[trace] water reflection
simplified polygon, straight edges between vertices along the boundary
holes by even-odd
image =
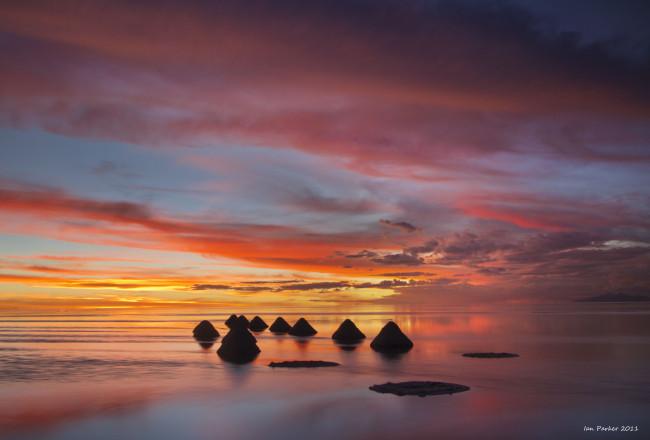
[[[361,344],[362,340],[358,340],[360,341],[348,342],[341,342],[333,341],[334,345],[341,349],[341,350],[348,351],[352,351],[356,349]]]
[[[294,342],[295,342],[298,349],[302,352],[303,352],[307,351],[308,347],[311,342],[311,338],[304,338],[296,337],[298,338],[294,338]]]
[[[389,363],[395,363],[401,361],[405,356],[408,350],[406,351],[402,351],[382,352],[378,352],[379,355],[382,360]]]
[[[207,350],[211,348],[214,344],[214,342],[203,342],[199,341],[198,343],[203,349]]]
[[[230,379],[229,383],[232,384],[233,388],[239,388],[244,386],[249,379],[252,371],[252,363],[233,363],[226,361],[221,361],[227,374]]]
[[[0,325],[0,428],[19,430],[16,439],[77,438],[187,438],[191,440],[211,440],[219,430],[223,437],[234,438],[386,439],[399,438],[532,438],[580,438],[582,425],[602,423],[604,413],[609,423],[639,424],[649,409],[647,367],[650,363],[650,323],[648,312],[612,313],[597,305],[579,304],[580,312],[572,313],[567,304],[550,314],[519,310],[414,312],[410,314],[350,314],[368,337],[366,344],[338,343],[327,337],[340,324],[340,312],[306,315],[322,335],[311,339],[265,334],[259,337],[260,356],[250,364],[233,364],[221,360],[213,350],[202,353],[195,343],[206,349],[217,341],[191,340],[186,333],[197,318],[182,315],[132,316],[127,322],[101,315],[88,322],[67,318],[50,326],[50,318],[11,319]],[[462,395],[415,398],[378,395],[368,390],[369,385],[410,380],[429,380],[459,383],[473,388]],[[368,345],[388,319],[396,321],[415,345],[409,353],[376,353]],[[284,370],[267,368],[268,361],[297,359],[337,360],[342,366],[333,368]],[[467,359],[461,354],[470,351],[506,351],[522,354],[514,360]],[[84,340],[90,332],[97,331],[97,321],[112,327],[93,345]],[[51,431],[28,437],[33,426],[51,426]],[[364,408],[362,419],[355,409]],[[119,387],[118,379],[130,382]]]

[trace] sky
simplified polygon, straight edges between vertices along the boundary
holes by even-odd
[[[287,1],[87,1],[0,0],[0,307],[90,307],[240,305],[292,305],[301,306],[379,304],[416,307],[423,304],[568,301],[610,292],[647,293],[650,287],[650,2],[628,0],[516,1]]]

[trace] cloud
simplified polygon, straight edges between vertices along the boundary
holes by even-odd
[[[399,253],[397,254],[390,254],[375,258],[372,258],[372,262],[382,265],[397,265],[412,266],[416,266],[424,264],[424,259],[410,254],[404,253]]]
[[[308,233],[303,229],[280,225],[266,224],[220,222],[204,217],[175,216],[163,214],[146,204],[121,201],[106,201],[80,197],[58,189],[43,187],[37,187],[5,182],[0,188],[0,207],[5,215],[5,229],[7,233],[38,234],[50,234],[70,240],[91,243],[160,250],[171,250],[210,255],[217,255],[244,260],[257,264],[323,270],[327,267],[334,268],[340,266],[340,259],[327,259],[323,257],[345,247],[356,248],[368,238],[358,235],[341,233],[331,234]]]
[[[232,286],[224,284],[195,284],[190,287],[190,290],[196,291],[209,290],[228,290],[233,288]]]
[[[391,273],[386,273],[378,274],[378,276],[397,277],[413,277],[430,276],[434,276],[437,274],[430,272],[395,272]]]
[[[319,154],[350,158],[348,165],[362,172],[375,172],[396,165],[445,169],[469,154],[520,151],[524,140],[529,152],[583,160],[648,160],[648,155],[636,147],[648,139],[647,119],[650,112],[649,65],[630,61],[606,42],[582,43],[576,35],[557,31],[544,18],[515,5],[501,3],[443,2],[335,1],[318,4],[243,0],[232,5],[202,3],[157,5],[122,1],[101,1],[81,10],[72,2],[61,2],[56,9],[45,1],[4,4],[0,12],[4,48],[11,57],[0,69],[4,98],[0,114],[4,127],[37,127],[69,135],[147,144],[203,144],[208,140],[295,148]],[[332,201],[322,200],[320,206],[330,210]],[[606,148],[615,140],[618,148]]]
[[[370,251],[364,249],[364,250],[355,254],[351,254],[345,255],[345,258],[354,258],[352,259],[361,258],[369,258],[374,257],[378,254],[376,252]]]
[[[379,223],[386,226],[399,229],[405,233],[411,233],[421,231],[421,229],[407,222],[402,221],[398,222],[392,222],[388,220],[380,219]]]
[[[338,290],[343,288],[347,288],[351,286],[350,282],[344,281],[335,281],[329,282],[298,283],[280,286],[276,289],[279,291],[284,291],[288,290],[295,291],[304,291],[317,290],[321,291],[326,290]]]

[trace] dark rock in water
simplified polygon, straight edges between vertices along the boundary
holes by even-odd
[[[350,319],[345,319],[338,328],[332,335],[332,339],[339,341],[356,341],[361,339],[365,339],[366,336],[362,333]]]
[[[214,340],[220,336],[218,332],[212,324],[206,320],[202,320],[193,330],[193,334],[194,338],[201,340]]]
[[[389,382],[384,384],[371,386],[369,389],[379,393],[391,393],[399,396],[410,395],[416,395],[422,397],[429,395],[451,394],[470,390],[470,388],[466,386],[457,384],[440,382],[420,381],[412,381],[408,382],[394,383]]]
[[[286,333],[290,331],[292,327],[284,318],[280,317],[278,317],[269,328],[270,331],[276,333]]]
[[[381,330],[379,333],[370,344],[370,346],[374,351],[391,353],[400,352],[404,352],[410,350],[413,346],[412,342],[401,330],[398,325],[391,321],[389,321]]]
[[[249,321],[244,315],[240,315],[236,320],[234,325],[238,325],[242,324],[248,327],[249,323]]]
[[[246,363],[252,361],[261,351],[256,344],[255,338],[245,326],[241,325],[235,325],[227,335],[223,338],[222,343],[217,353],[223,360],[234,363]]]
[[[467,353],[463,354],[464,357],[481,358],[508,358],[519,357],[519,354],[508,353],[502,352],[503,353],[487,352],[478,352],[474,353]]]
[[[252,340],[256,344],[257,340],[253,334],[249,331],[248,332],[248,327],[247,323],[242,320],[238,320],[233,325],[229,332],[222,338],[222,344],[227,342],[232,337],[233,331],[237,329],[242,328],[247,332],[248,336],[245,337],[248,337],[246,338]]]
[[[199,342],[199,345],[204,349],[209,349],[215,344],[212,342]]]
[[[275,362],[271,362],[268,366],[272,367],[295,368],[305,368],[326,367],[339,366],[339,363],[326,361],[316,360],[318,361],[291,361]]]
[[[237,319],[237,315],[232,314],[225,322],[225,325],[229,328],[231,328],[234,323],[235,323]]]
[[[297,336],[311,336],[316,334],[317,332],[304,318],[300,318],[288,332],[290,335]]]
[[[250,322],[247,327],[252,331],[260,332],[269,327],[268,326],[259,316],[255,316]]]

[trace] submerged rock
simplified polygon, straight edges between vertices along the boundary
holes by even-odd
[[[311,336],[316,334],[317,332],[304,318],[300,318],[289,331],[288,334],[295,336]]]
[[[225,325],[229,328],[231,328],[234,323],[235,323],[237,319],[237,315],[233,314],[225,321]]]
[[[339,341],[357,341],[366,338],[365,334],[362,333],[350,319],[345,319],[338,328],[332,335],[332,339]]]
[[[466,353],[462,355],[466,357],[479,358],[508,358],[519,357],[519,354],[508,353],[502,352],[503,353],[487,352],[478,352],[474,353]]]
[[[306,368],[325,367],[338,366],[341,364],[334,362],[325,361],[317,360],[310,360],[306,361],[291,361],[275,362],[271,362],[268,366],[272,367],[295,368]]]
[[[280,317],[278,317],[269,328],[270,331],[276,333],[286,333],[290,331],[292,327],[284,318]]]
[[[213,340],[220,336],[219,332],[216,329],[209,321],[203,319],[193,330],[193,334],[194,338],[202,340]]]
[[[410,395],[416,395],[422,397],[429,395],[451,394],[471,390],[468,386],[450,383],[423,381],[410,381],[408,382],[394,383],[388,382],[384,384],[376,385],[369,387],[370,390],[380,393],[391,393],[399,396]]]
[[[412,342],[401,330],[398,325],[391,321],[389,321],[381,330],[377,336],[373,340],[370,344],[370,347],[375,351],[388,353],[403,352],[410,350],[413,346]]]
[[[261,351],[257,345],[254,337],[244,325],[235,325],[223,339],[220,347],[216,353],[224,360],[234,363],[244,363],[252,361]]]
[[[259,316],[255,316],[250,322],[247,327],[252,331],[260,332],[267,328],[268,328],[268,326],[265,321],[260,318]]]

